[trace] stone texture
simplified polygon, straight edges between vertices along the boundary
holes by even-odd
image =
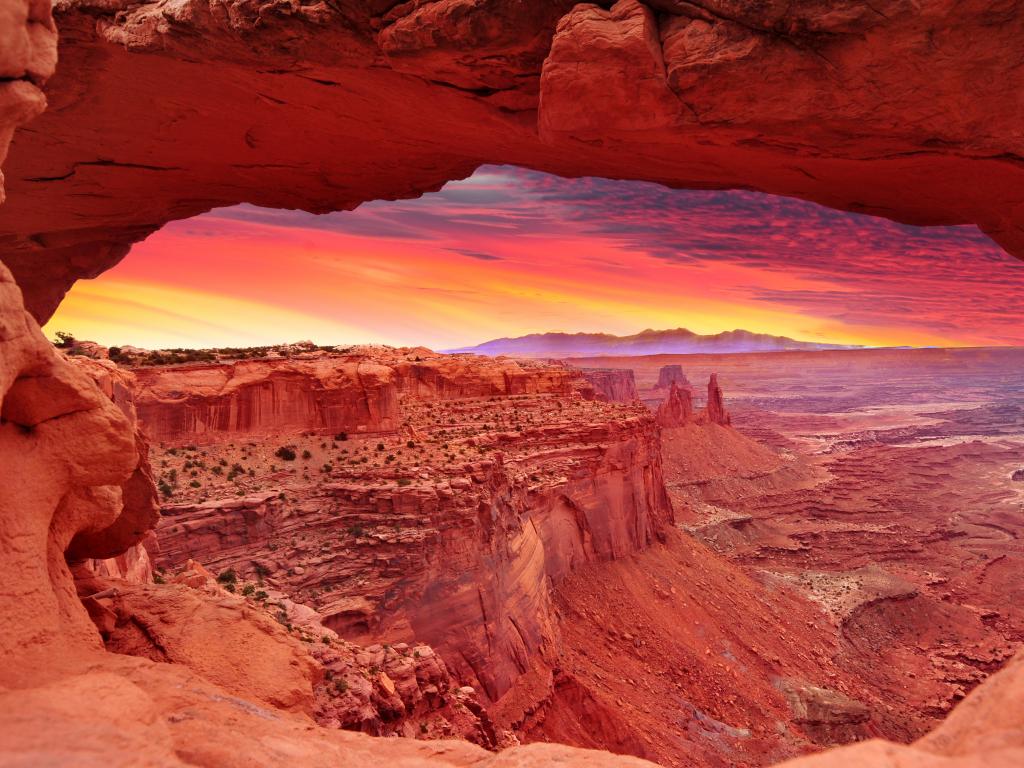
[[[367,200],[416,196],[487,163],[512,163],[558,174],[647,179],[677,187],[758,189],[917,224],[976,223],[1012,253],[1024,254],[1020,85],[1024,73],[1018,53],[1024,18],[1015,2],[928,0],[838,4],[812,0],[796,3],[621,1],[610,7],[534,0],[443,0],[395,5],[369,0],[323,5],[252,4],[233,0],[129,3],[64,0],[57,7],[62,67],[46,86],[52,107],[17,137],[4,167],[10,200],[0,212],[0,254],[21,283],[37,320],[48,317],[69,285],[113,266],[139,240],[166,222],[239,201],[319,212],[352,207]],[[26,2],[5,0],[15,31],[12,73],[40,70],[25,41],[52,63],[53,38],[44,1],[32,2],[34,23],[24,25]],[[12,127],[42,106],[38,88],[22,79],[4,83],[6,102],[3,147]]]
[[[706,419],[711,423],[727,426],[731,424],[731,418],[724,405],[724,400],[722,391],[717,379],[717,374],[712,373],[710,377],[708,384],[705,414]]]
[[[693,421],[694,415],[691,397],[689,390],[680,387],[673,379],[670,385],[669,392],[664,401],[660,404],[656,413],[656,419],[659,425],[664,428],[670,428],[681,427]]]
[[[566,374],[581,375],[564,367],[533,364],[534,384],[517,375],[513,392],[555,382],[557,391],[482,397],[472,383],[513,364],[475,356],[454,358],[467,383],[457,391],[422,375],[426,361],[408,367],[389,352],[400,390],[401,436],[362,440],[353,433],[334,449],[329,469],[316,480],[282,468],[270,476],[262,467],[242,486],[229,484],[207,501],[166,504],[158,533],[160,554],[155,563],[171,569],[192,558],[218,571],[229,567],[248,578],[261,577],[320,612],[325,626],[356,642],[426,642],[440,651],[455,674],[493,701],[502,697],[535,663],[547,663],[558,640],[546,584],[557,583],[581,563],[624,557],[651,544],[673,519],[661,476],[657,427],[640,404],[624,405],[585,400],[566,388]],[[195,462],[194,451],[160,458],[174,463],[180,478]],[[272,452],[282,435],[250,449],[249,456]],[[349,458],[368,454],[402,459],[372,464]],[[306,450],[317,450],[316,467],[331,450],[321,453],[315,437]],[[438,393],[468,392],[471,397],[436,399]],[[406,446],[405,434],[416,434],[413,449]],[[443,370],[447,364],[439,357],[432,369]]]
[[[595,397],[610,402],[630,403],[639,399],[635,379],[631,370],[625,369],[583,369],[583,377],[593,388]]]
[[[659,370],[657,382],[655,386],[656,389],[669,389],[673,382],[680,387],[692,391],[692,385],[689,381],[681,365],[677,364],[663,365]]]

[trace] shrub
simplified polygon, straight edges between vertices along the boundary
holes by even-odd
[[[56,331],[54,343],[57,347],[65,349],[72,347],[76,341],[75,337],[71,333],[63,331]]]
[[[383,443],[378,443],[376,447],[377,452],[378,451],[384,451],[385,449],[385,444]]]
[[[286,446],[279,447],[274,455],[279,458],[285,461],[294,461],[296,458],[296,454],[294,450]]]
[[[302,459],[306,460],[310,459],[312,456],[311,452],[308,450],[304,450],[302,454]]]
[[[349,534],[356,538],[361,538],[364,534],[364,530],[361,526],[357,525],[351,525],[348,529]]]
[[[406,445],[408,446],[406,447],[412,449],[416,447],[416,443],[412,440],[408,440]]]
[[[254,594],[256,590],[255,589],[254,585],[250,584],[246,584],[242,590],[242,594],[246,596],[250,596]]]
[[[190,487],[195,488],[199,488],[201,487],[201,483],[197,480],[193,480],[190,484]]]
[[[337,434],[334,439],[339,442],[348,440],[348,436],[347,432],[342,431]]]
[[[158,488],[160,492],[165,499],[171,497],[173,493],[172,487],[165,481],[161,480],[158,485]]]
[[[340,694],[344,694],[348,689],[348,684],[343,678],[338,678],[334,683],[336,691]]]
[[[223,585],[234,584],[237,580],[237,575],[235,571],[229,568],[221,572],[216,578],[217,581]]]

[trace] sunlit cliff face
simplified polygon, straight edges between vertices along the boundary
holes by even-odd
[[[675,191],[651,184],[586,178],[572,180],[504,167],[485,167],[469,178],[413,201],[369,203],[354,211],[321,216],[240,206],[171,224],[136,247],[122,264],[92,281],[79,281],[47,327],[107,343],[154,347],[256,344],[310,338],[320,343],[377,342],[451,348],[492,338],[553,330],[634,333],[644,328],[687,327],[702,334],[740,328],[809,340],[872,345],[1024,345],[1024,264],[1006,255],[972,227],[919,228],[754,193]]]

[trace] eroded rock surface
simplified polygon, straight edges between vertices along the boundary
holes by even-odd
[[[583,369],[583,375],[586,381],[591,384],[597,397],[606,401],[627,403],[636,401],[639,397],[632,371],[620,369]]]
[[[1024,175],[1019,125],[1024,117],[1018,42],[1024,32],[1024,16],[1015,2],[932,0],[861,3],[636,2],[577,4],[536,0],[443,0],[395,5],[362,0],[332,5],[250,4],[233,0],[131,3],[66,0],[57,5],[61,68],[46,86],[51,108],[17,137],[4,167],[9,201],[0,212],[2,258],[19,279],[36,319],[47,319],[74,280],[97,275],[121,259],[133,243],[170,221],[238,202],[319,212],[352,208],[363,201],[416,196],[487,163],[516,164],[558,174],[644,179],[678,187],[758,189],[918,224],[976,223],[1012,253],[1024,255]],[[24,0],[3,0],[15,22],[12,73],[4,131],[40,109],[41,95],[22,74],[52,68],[53,35],[43,1],[31,3],[33,23],[25,27]]]

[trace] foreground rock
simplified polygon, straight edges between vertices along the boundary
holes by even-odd
[[[680,187],[757,189],[922,225],[975,223],[1015,255],[1024,254],[1024,172],[1021,168],[1021,72],[1017,58],[1024,17],[1015,3],[886,0],[878,3],[625,1],[597,5],[541,0],[455,0],[387,6],[361,0],[340,5],[256,6],[231,0],[139,3],[73,1],[57,4],[61,67],[46,86],[52,107],[17,137],[4,167],[9,200],[0,214],[2,257],[21,282],[36,318],[47,319],[73,281],[100,273],[124,257],[131,245],[170,221],[239,202],[319,212],[351,208],[366,200],[414,196],[490,163],[521,165],[566,176],[592,175],[643,179]],[[31,73],[52,69],[54,39],[45,1],[3,0],[12,15],[12,60],[3,74],[6,97],[0,146],[6,146],[11,127],[42,106]]]

